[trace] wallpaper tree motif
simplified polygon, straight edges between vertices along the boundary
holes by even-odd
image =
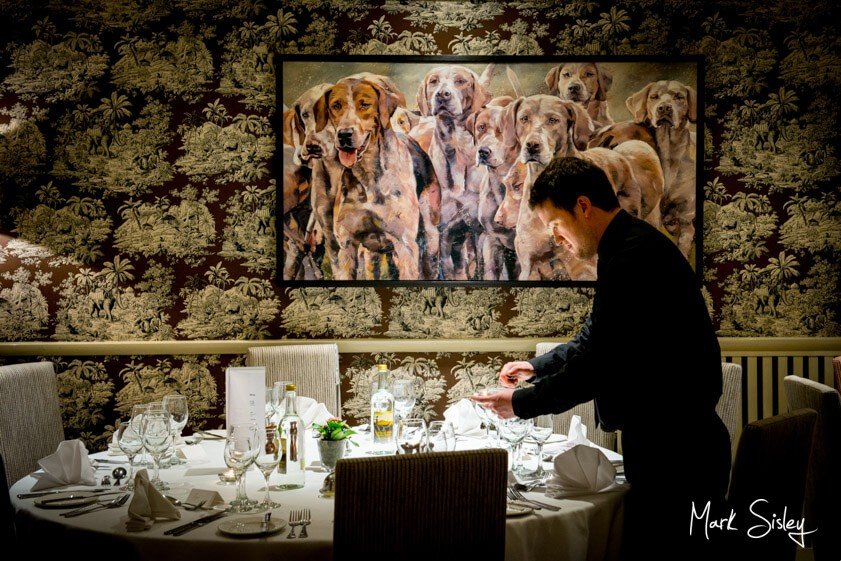
[[[590,292],[571,289],[283,289],[272,283],[275,265],[274,64],[273,53],[469,54],[473,55],[700,54],[706,55],[706,104],[704,235],[704,290],[721,336],[841,335],[838,294],[841,283],[841,207],[836,139],[839,122],[836,95],[841,77],[836,3],[659,0],[490,2],[362,2],[346,0],[150,0],[0,2],[4,41],[0,51],[0,341],[56,341],[370,337],[374,338],[572,336],[589,306]],[[149,372],[128,378],[99,358],[92,366],[57,358],[66,392],[88,390],[90,402],[62,401],[68,416],[79,407],[88,407],[90,418],[75,420],[88,436],[104,435],[112,414],[127,407],[148,375],[170,388],[185,376],[220,384],[222,360],[190,358],[159,366],[150,358],[135,361]],[[219,396],[215,388],[194,398],[210,412]],[[434,398],[439,411],[450,398],[451,387]],[[443,372],[432,355],[429,372]],[[463,369],[452,375],[451,382],[461,385]]]

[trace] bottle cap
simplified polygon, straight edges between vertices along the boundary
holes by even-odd
[[[388,371],[387,365],[383,364],[378,364],[377,367],[378,372]]]
[[[296,385],[294,384],[287,384],[285,389],[287,390],[285,391],[296,391]]]

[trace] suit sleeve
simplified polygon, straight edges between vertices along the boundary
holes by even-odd
[[[535,373],[535,377],[531,380],[536,383],[540,383],[548,377],[559,372],[571,358],[585,351],[590,343],[590,330],[592,322],[592,314],[588,314],[582,327],[573,339],[566,343],[557,346],[548,352],[532,359],[528,361],[534,367]]]

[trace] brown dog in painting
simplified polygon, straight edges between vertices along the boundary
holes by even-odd
[[[556,95],[565,100],[581,104],[587,112],[596,129],[614,123],[609,113],[607,101],[607,94],[613,82],[612,74],[603,66],[593,62],[571,62],[551,68],[545,78],[545,82],[549,87],[551,95]]]
[[[694,89],[677,81],[664,80],[650,83],[627,99],[625,104],[633,116],[633,122],[618,123],[600,130],[592,140],[590,145],[609,146],[620,146],[626,139],[639,139],[656,146],[665,181],[664,193],[660,203],[660,211],[663,226],[675,239],[678,246],[684,255],[689,257],[695,237],[696,189],[696,146],[695,135],[689,130],[689,124],[697,121],[697,97]]]
[[[399,94],[384,87],[382,80],[366,78],[346,77],[328,89],[317,103],[315,111],[319,129],[332,125],[338,161],[344,168],[338,187],[334,220],[335,235],[339,246],[338,266],[334,276],[337,280],[356,280],[360,251],[363,247],[373,254],[372,263],[379,262],[378,255],[391,256],[400,280],[417,280],[421,278],[419,267],[421,259],[418,234],[422,219],[425,235],[435,231],[440,218],[440,190],[430,161],[416,141],[391,129],[391,117],[401,101]]]
[[[479,194],[484,167],[476,165],[476,145],[467,123],[468,118],[478,113],[492,97],[487,86],[492,66],[481,77],[468,68],[453,65],[434,68],[427,73],[419,87],[416,98],[421,116],[435,116],[436,126],[429,151],[442,192],[440,251],[441,273],[444,280],[466,280],[477,271],[478,237],[481,233],[481,225],[478,218]]]

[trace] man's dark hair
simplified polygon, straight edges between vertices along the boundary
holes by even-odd
[[[531,189],[529,204],[532,208],[549,200],[557,207],[572,213],[579,195],[588,197],[592,205],[606,211],[613,210],[619,206],[618,199],[604,171],[598,167],[583,159],[570,157],[555,157],[537,178]]]

